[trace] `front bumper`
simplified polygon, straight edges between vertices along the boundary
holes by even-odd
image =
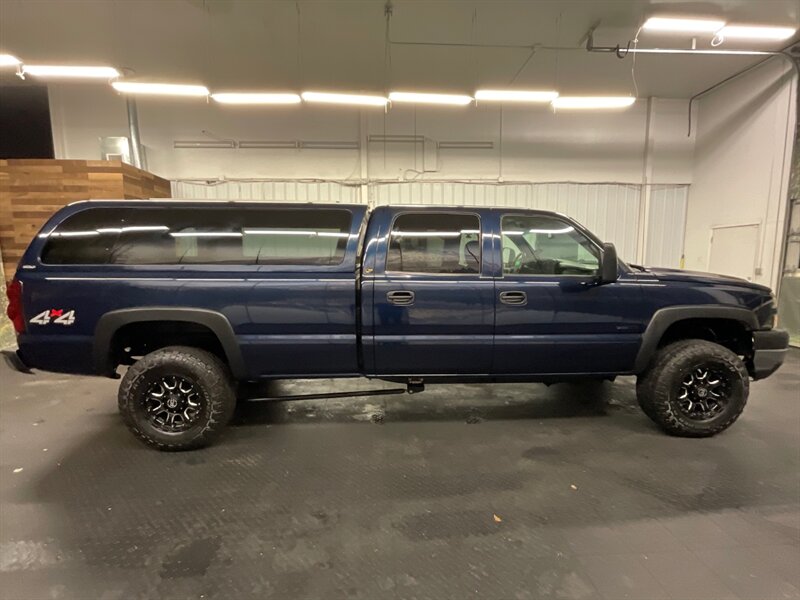
[[[762,379],[774,373],[784,362],[789,346],[789,334],[786,330],[753,331],[753,342],[754,352],[752,362],[751,375],[754,380]]]

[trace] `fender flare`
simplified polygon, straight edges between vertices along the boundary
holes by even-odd
[[[757,330],[759,326],[757,318],[754,312],[745,308],[715,305],[703,306],[676,306],[659,309],[654,314],[642,336],[642,341],[635,362],[634,371],[637,375],[646,369],[657,349],[658,344],[666,330],[672,325],[678,322],[690,319],[721,319],[739,322],[749,331]]]
[[[216,335],[222,347],[232,373],[236,379],[246,379],[246,370],[241,351],[231,324],[223,314],[208,309],[165,307],[147,307],[115,310],[104,314],[98,321],[94,334],[93,354],[96,368],[99,373],[109,373],[112,368],[109,362],[109,349],[113,336],[120,327],[138,322],[178,321],[203,325]]]

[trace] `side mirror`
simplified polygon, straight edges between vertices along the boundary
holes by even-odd
[[[617,281],[618,277],[618,262],[617,253],[615,247],[612,243],[604,243],[600,259],[600,265],[599,282],[601,285]]]

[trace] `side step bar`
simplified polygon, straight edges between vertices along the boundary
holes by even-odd
[[[353,391],[349,392],[338,392],[267,397],[265,398],[254,398],[246,400],[250,402],[279,401],[313,400],[314,399],[330,399],[352,397],[362,397],[419,393],[424,391],[424,383],[420,380],[410,380],[405,389],[401,388]]]

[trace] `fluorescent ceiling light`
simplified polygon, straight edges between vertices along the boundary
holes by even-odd
[[[404,92],[390,92],[389,97],[390,102],[407,103],[419,103],[449,105],[467,105],[471,103],[474,98],[464,95],[426,93]]]
[[[114,81],[111,86],[116,90],[125,93],[160,95],[185,96],[209,96],[209,91],[206,87],[197,85],[168,84],[158,83],[129,82],[123,81]]]
[[[743,25],[728,25],[719,30],[717,34],[723,38],[752,39],[775,40],[784,40],[793,36],[796,32],[796,28],[786,27],[760,26]]]
[[[44,77],[90,78],[112,79],[120,76],[120,73],[115,69],[111,67],[101,66],[73,66],[51,65],[31,65],[25,64],[23,68],[23,74]]]
[[[641,26],[645,30],[656,31],[679,32],[700,32],[715,33],[721,28],[725,26],[725,22],[721,20],[668,17],[651,17]]]
[[[476,234],[480,233],[479,230],[466,230],[454,231],[392,231],[390,236],[397,237],[447,237],[445,238],[459,237],[463,234]]]
[[[14,56],[9,54],[0,54],[0,67],[14,66],[18,66],[21,61]]]
[[[531,233],[544,234],[554,235],[559,234],[565,234],[574,231],[574,228],[571,226],[557,229],[531,229],[527,230]]]
[[[624,51],[627,53],[657,54],[690,55],[728,55],[751,56],[773,56],[776,52],[759,50],[731,50],[709,49],[678,49],[656,48],[632,48]]]
[[[236,104],[240,105],[257,104],[296,104],[301,102],[300,96],[293,93],[215,93],[210,96],[217,102],[225,104]]]
[[[559,109],[600,109],[623,108],[632,105],[636,99],[632,97],[598,96],[599,97],[581,96],[569,97],[561,96],[552,101],[552,107]]]
[[[50,236],[55,237],[87,237],[98,236],[101,234],[97,231],[94,230],[90,231],[74,231],[54,232],[50,233]]]
[[[518,230],[503,230],[503,235],[523,235],[526,233],[532,233],[553,235],[560,234],[565,234],[574,231],[574,228],[571,226],[557,229],[530,229],[526,231]]]
[[[341,238],[348,238],[350,234],[346,233],[317,231],[311,230],[298,230],[278,229],[256,228],[252,229],[246,228],[242,231],[248,235],[290,235],[311,236]]]
[[[478,90],[475,94],[475,99],[479,101],[521,102],[550,102],[560,95],[555,91],[535,91],[513,90]]]
[[[385,107],[388,102],[387,98],[380,96],[352,94],[333,93],[308,91],[301,94],[303,100],[309,102],[362,106],[378,106]]]
[[[99,228],[95,231],[102,234],[111,233],[109,234],[118,233],[138,232],[161,231],[169,231],[169,226],[125,226],[127,227],[109,228]]]
[[[185,237],[190,238],[195,237],[218,238],[239,238],[243,237],[243,234],[239,232],[230,232],[224,231],[220,232],[206,231],[189,231],[187,232],[171,232],[169,235],[176,238],[181,238]]]

